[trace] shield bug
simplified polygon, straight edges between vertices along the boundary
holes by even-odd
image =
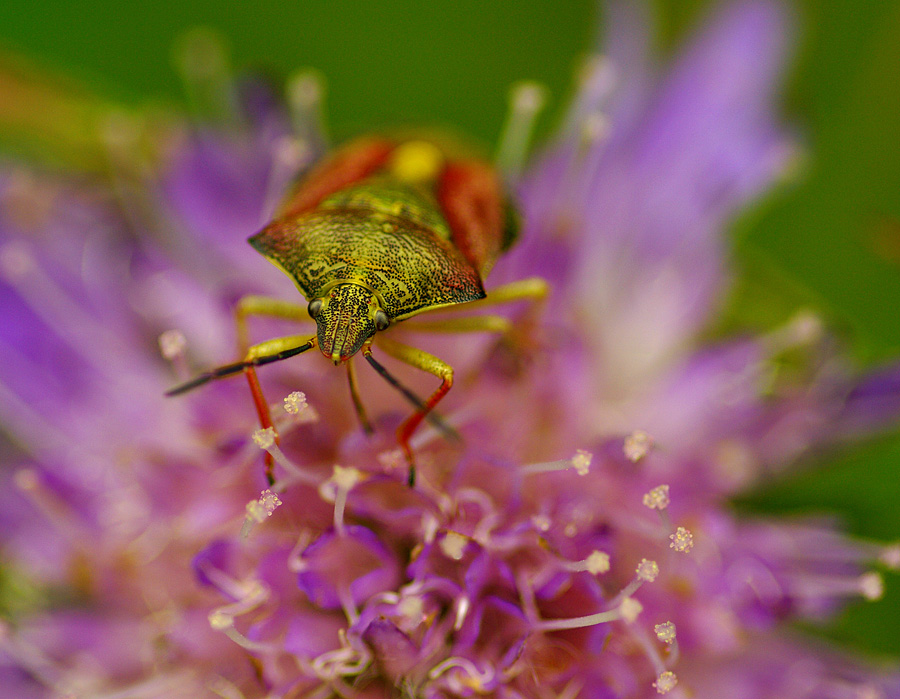
[[[496,260],[516,239],[515,219],[496,170],[482,160],[454,155],[432,141],[365,137],[349,143],[303,176],[280,208],[274,220],[248,240],[253,247],[290,276],[307,301],[306,306],[259,296],[243,297],[236,308],[238,335],[247,351],[242,361],[214,369],[168,391],[167,395],[180,394],[213,380],[244,372],[247,377],[262,427],[273,425],[255,370],[259,366],[285,359],[317,347],[335,365],[347,365],[352,400],[365,430],[371,431],[356,386],[351,359],[360,351],[367,362],[415,406],[415,410],[398,428],[397,439],[409,465],[409,484],[414,485],[415,471],[410,439],[418,426],[449,391],[453,382],[453,368],[437,357],[389,338],[390,327],[411,317],[458,304],[489,304],[544,297],[548,288],[542,279],[533,278],[498,287],[487,298],[482,281]],[[296,320],[315,319],[317,334],[281,337],[247,347],[246,319],[253,314]],[[393,357],[439,378],[440,386],[423,402],[404,386],[373,356],[373,345]],[[508,332],[509,321],[496,315],[479,315],[435,322],[426,329],[434,331]],[[272,483],[272,459],[267,457],[267,476]]]

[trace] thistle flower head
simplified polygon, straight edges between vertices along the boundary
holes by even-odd
[[[429,425],[412,441],[420,469],[416,488],[407,487],[404,459],[391,435],[404,413],[388,390],[360,378],[376,416],[371,437],[357,425],[337,369],[316,355],[259,369],[275,425],[254,429],[252,403],[242,382],[218,381],[183,399],[163,400],[163,389],[196,366],[215,365],[235,342],[232,306],[240,295],[297,293],[242,241],[266,221],[286,183],[324,150],[317,109],[322,90],[311,73],[292,79],[284,105],[258,82],[235,82],[206,34],[187,47],[182,69],[225,119],[182,131],[150,174],[136,179],[143,162],[117,173],[117,187],[66,179],[8,164],[0,168],[0,303],[8,321],[0,329],[0,418],[10,435],[11,467],[1,473],[4,626],[0,629],[0,681],[18,696],[164,696],[543,697],[893,696],[899,681],[799,641],[784,631],[784,621],[828,617],[848,599],[880,597],[881,582],[870,563],[897,564],[896,549],[852,541],[827,522],[735,518],[726,497],[837,437],[860,435],[895,421],[900,408],[896,367],[859,379],[836,368],[820,326],[808,318],[764,336],[701,347],[696,339],[726,278],[722,232],[730,217],[780,175],[794,151],[771,107],[786,28],[778,4],[742,1],[723,8],[670,70],[660,77],[649,72],[641,17],[630,3],[611,3],[608,54],[589,62],[562,130],[524,170],[507,142],[500,155],[520,195],[525,225],[521,245],[498,263],[491,284],[537,274],[551,283],[550,313],[512,315],[515,330],[498,342],[442,342],[436,350],[461,376],[443,419],[465,438],[457,444]],[[763,383],[768,365],[787,345],[804,347],[814,368],[802,393]],[[515,113],[533,113],[541,94],[529,85],[517,92]],[[264,482],[260,451],[273,463],[274,483]],[[139,157],[119,138],[117,158]]]

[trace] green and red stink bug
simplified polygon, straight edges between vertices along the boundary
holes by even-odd
[[[271,223],[249,239],[251,245],[292,278],[309,305],[256,296],[243,297],[236,308],[239,339],[246,353],[242,361],[216,368],[170,390],[167,395],[180,394],[215,379],[243,373],[247,376],[261,425],[272,428],[272,420],[255,371],[258,366],[279,361],[316,347],[336,365],[346,364],[353,402],[364,428],[370,430],[356,386],[351,358],[360,351],[367,361],[417,408],[398,428],[397,438],[409,465],[409,484],[414,485],[415,473],[410,439],[418,426],[449,391],[453,382],[453,368],[437,357],[389,338],[386,332],[393,324],[421,314],[459,304],[492,304],[545,297],[548,289],[543,279],[533,278],[498,287],[487,298],[482,281],[498,257],[516,240],[515,221],[498,174],[486,161],[456,156],[432,141],[365,137],[338,150],[300,180]],[[318,326],[316,336],[291,335],[248,346],[246,319],[253,314],[299,321],[312,317]],[[438,377],[442,384],[423,402],[402,385],[373,357],[373,345],[395,358]],[[430,323],[429,331],[508,333],[510,321],[497,315],[478,315]],[[267,457],[267,478],[273,482],[271,457]]]

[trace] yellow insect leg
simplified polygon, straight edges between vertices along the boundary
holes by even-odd
[[[262,316],[279,318],[294,321],[311,321],[306,307],[298,304],[268,297],[256,295],[248,295],[239,299],[234,309],[239,347],[240,352],[246,351],[249,345],[249,338],[247,320],[249,316]]]
[[[368,419],[362,402],[359,393],[354,362],[351,360],[346,362],[351,397],[359,420],[366,434],[371,435],[374,431]]]
[[[452,333],[485,332],[497,334],[512,339],[514,334],[524,338],[529,336],[533,320],[540,310],[549,293],[549,285],[545,280],[536,277],[510,283],[493,289],[485,299],[459,305],[458,310],[463,313],[505,303],[520,301],[528,301],[530,305],[524,319],[520,319],[514,323],[506,317],[491,314],[479,315],[455,315],[437,320],[427,320],[425,314],[412,318],[405,323],[405,327],[415,332]],[[439,310],[456,311],[456,306]]]
[[[424,351],[380,336],[377,338],[379,346],[389,355],[414,367],[432,374],[441,379],[441,385],[426,401],[423,407],[418,409],[399,426],[397,432],[398,442],[409,464],[409,485],[413,486],[415,482],[415,467],[412,450],[409,443],[414,432],[422,421],[435,407],[449,391],[453,383],[453,368],[441,359]],[[371,347],[363,347],[364,352],[371,353]]]
[[[549,294],[550,287],[547,281],[539,277],[532,277],[505,284],[489,290],[487,297],[460,306],[460,309],[474,309],[524,300],[528,300],[539,303],[545,299]]]
[[[475,315],[448,318],[437,320],[421,320],[415,318],[404,323],[405,327],[414,332],[445,333],[462,333],[485,332],[500,334],[507,334],[512,328],[512,322],[505,317],[494,315]]]

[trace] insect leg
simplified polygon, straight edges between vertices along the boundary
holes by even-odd
[[[234,309],[238,340],[239,352],[246,352],[249,345],[249,338],[247,324],[248,316],[263,316],[279,318],[297,322],[310,320],[306,307],[298,304],[268,297],[256,295],[248,295],[239,299]]]
[[[415,483],[415,466],[412,451],[409,442],[413,434],[421,422],[434,408],[449,391],[453,383],[453,367],[442,360],[422,350],[415,348],[381,337],[378,344],[388,354],[399,360],[436,376],[441,379],[442,383],[434,393],[408,418],[398,427],[397,434],[398,441],[409,465],[409,474],[408,481],[411,488]]]
[[[187,392],[211,381],[243,373],[247,376],[256,409],[262,428],[273,427],[268,405],[263,396],[255,370],[259,366],[283,360],[304,352],[316,346],[316,337],[310,338],[303,336],[288,336],[267,341],[253,346],[249,348],[243,361],[219,367],[199,375],[193,379],[166,392],[167,397]],[[271,485],[273,462],[271,456],[266,454],[266,475]]]
[[[546,299],[549,294],[550,287],[547,281],[539,277],[532,277],[505,284],[488,290],[488,294],[485,298],[470,302],[460,308],[474,309],[525,300],[536,304]]]
[[[301,336],[288,336],[271,340],[249,347],[244,361],[246,365],[244,369],[258,416],[260,425],[262,429],[272,428],[275,433],[275,442],[279,444],[279,436],[274,427],[268,403],[264,396],[254,367],[265,362],[270,357],[276,357],[296,349],[303,351],[316,346],[316,338],[308,339]],[[265,473],[267,481],[270,486],[274,484],[274,458],[266,451],[265,458]]]
[[[436,320],[421,320],[417,317],[410,320],[404,324],[407,329],[413,332],[444,333],[463,333],[486,332],[503,335],[511,331],[513,323],[508,319],[497,315],[473,315],[471,316],[461,316]]]
[[[346,362],[350,391],[356,413],[363,429],[367,435],[372,435],[374,431],[368,419],[362,402],[359,394],[354,362],[352,360]]]

